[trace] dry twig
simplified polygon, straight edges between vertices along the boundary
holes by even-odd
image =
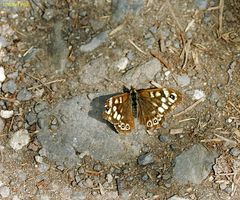
[[[200,99],[195,102],[191,105],[181,112],[177,113],[178,114],[173,115],[173,117],[177,117],[181,115],[186,113],[191,110],[199,104],[205,100],[204,96],[203,98]]]
[[[145,55],[147,55],[147,53],[142,50],[130,39],[127,40],[140,52]]]

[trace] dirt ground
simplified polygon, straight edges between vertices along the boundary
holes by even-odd
[[[0,105],[1,109],[0,134],[0,199],[37,199],[41,200],[56,199],[126,199],[213,200],[240,199],[240,100],[240,2],[236,0],[189,0],[185,1],[175,0],[160,1],[156,0],[94,0],[90,1],[82,0],[26,0],[18,1],[2,0],[0,4],[0,65],[4,70],[5,77],[1,75],[0,80],[1,84]],[[152,87],[149,81],[153,81],[165,87],[172,87],[182,94],[182,101],[171,113],[166,116],[161,128],[151,134],[145,132],[144,127],[140,126],[129,136],[119,136],[106,121],[97,118],[93,119],[88,109],[93,99],[108,94],[122,93],[124,86],[140,89]],[[214,162],[208,161],[209,169],[202,168],[204,176],[195,183],[190,173],[186,183],[181,182],[174,173],[178,164],[178,157],[198,143],[214,156]],[[68,118],[67,125],[59,125],[54,113],[61,112],[62,107]],[[141,155],[152,155],[145,159],[146,164],[141,164]],[[104,104],[100,103],[100,110],[92,109],[95,114],[103,111]],[[75,133],[78,145],[70,148],[69,144],[74,143]],[[83,146],[87,142],[95,144],[91,148]],[[77,110],[73,105],[88,105]],[[198,166],[192,166],[191,170],[195,171]],[[68,163],[62,160],[69,156]],[[189,168],[187,163],[182,168]],[[60,144],[60,149],[54,148]],[[20,129],[20,136],[16,134]]]

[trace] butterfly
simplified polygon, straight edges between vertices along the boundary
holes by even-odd
[[[159,88],[155,88],[141,89],[137,90],[132,87],[129,92],[126,92],[112,97],[107,100],[105,104],[105,110],[102,114],[103,118],[113,124],[116,130],[120,134],[127,134],[133,131],[135,127],[134,121],[134,117],[137,117],[140,123],[144,125],[147,131],[151,131],[160,128],[166,114],[176,106],[181,100],[181,94],[177,91],[173,89],[169,88]]]

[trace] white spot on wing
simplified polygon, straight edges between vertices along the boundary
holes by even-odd
[[[161,93],[157,91],[155,94],[156,98],[157,97],[161,96]]]
[[[116,119],[118,115],[118,113],[116,112],[114,112],[113,118]]]
[[[168,106],[164,103],[162,103],[161,107],[162,105],[162,109],[163,107],[166,111],[168,108]]]
[[[165,110],[161,107],[158,107],[158,111],[161,113],[164,113]]]
[[[115,99],[114,103],[117,104],[119,103],[118,99]]]
[[[150,97],[153,98],[155,97],[153,93],[154,92],[150,92]]]
[[[116,106],[113,106],[113,110],[114,112],[118,109],[117,108]]]
[[[121,118],[121,115],[119,113],[117,116],[117,117],[118,122]]]
[[[166,101],[167,101],[165,97],[162,97],[161,100],[164,104]]]
[[[165,88],[163,88],[164,95],[167,97],[169,96],[169,91]]]

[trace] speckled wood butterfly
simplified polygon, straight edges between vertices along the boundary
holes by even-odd
[[[118,133],[123,134],[127,134],[131,132],[135,127],[134,122],[134,117],[138,117],[140,124],[143,124],[147,130],[154,130],[160,128],[162,122],[166,113],[173,109],[181,99],[181,94],[173,89],[165,88],[154,88],[135,90],[134,88],[130,88],[132,89],[128,92],[117,95],[110,98],[106,101],[105,106],[106,110],[102,113],[103,118],[113,124]]]

